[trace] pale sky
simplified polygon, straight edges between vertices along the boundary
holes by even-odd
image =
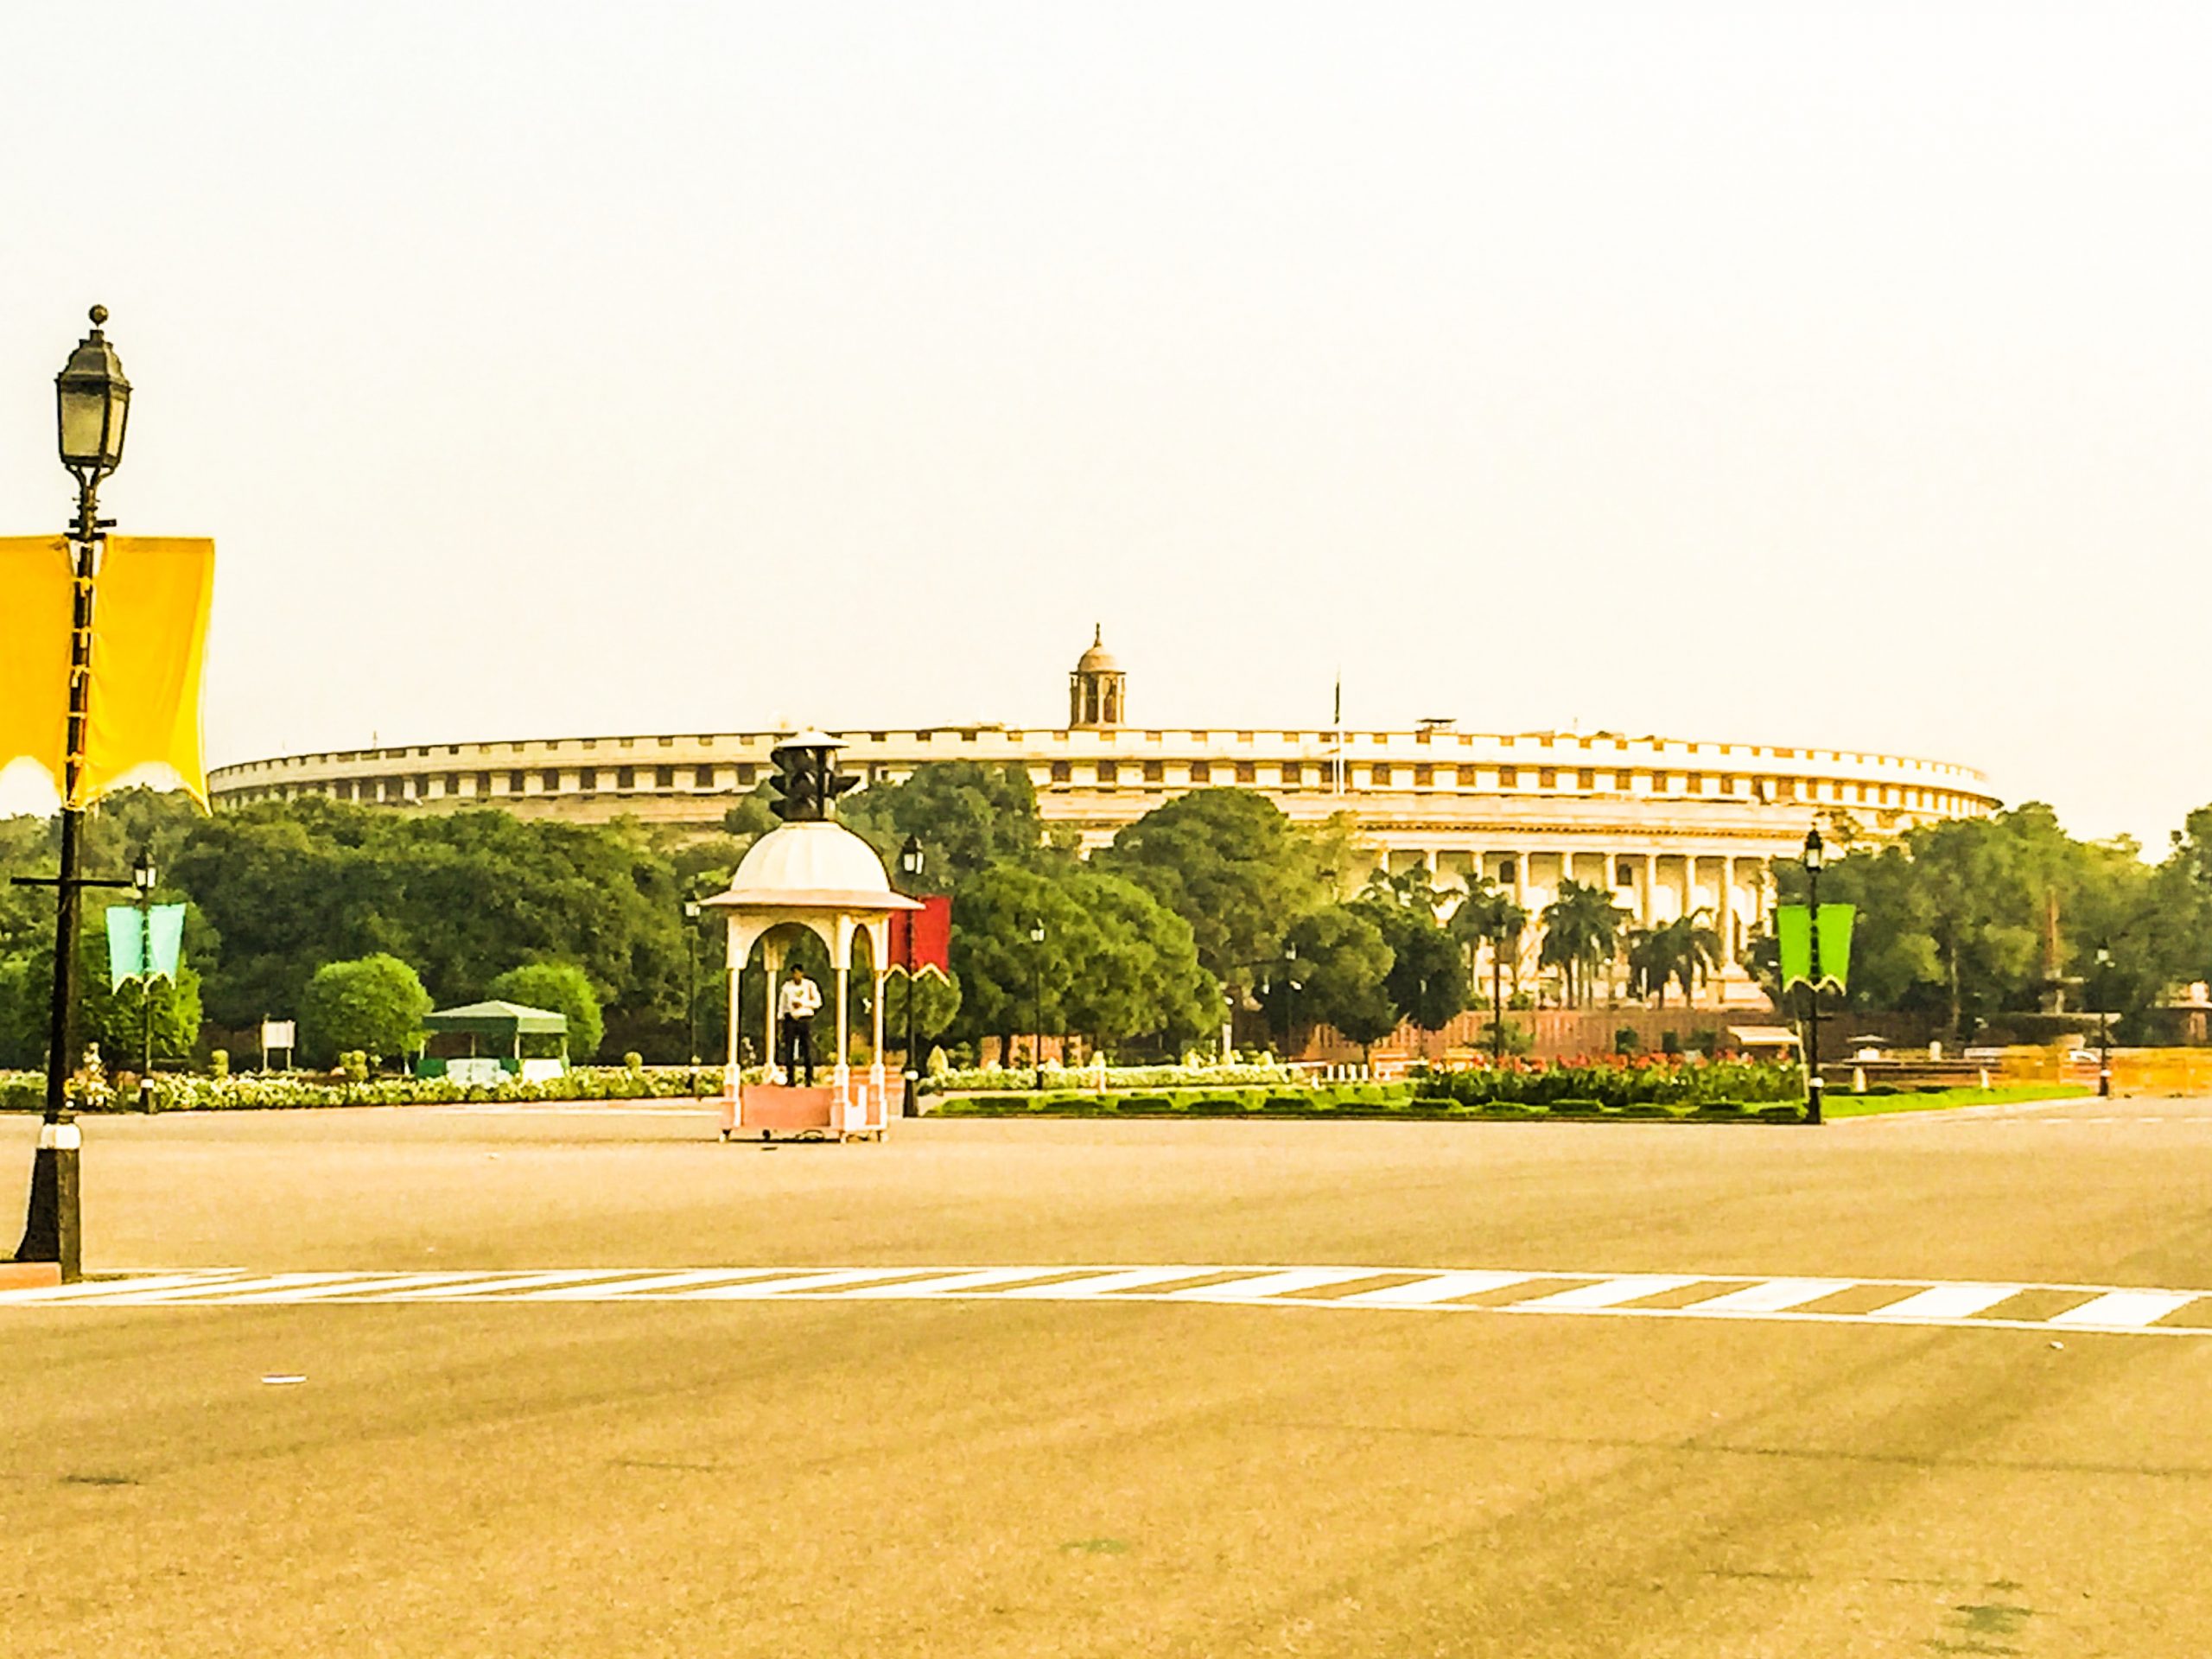
[[[2212,515],[2212,16],[2205,6],[1982,4],[1046,5],[296,3],[12,7],[0,21],[0,532],[60,529],[70,488],[54,456],[51,382],[98,299],[137,392],[128,455],[105,501],[127,531],[215,536],[220,561],[206,721],[213,760],[405,741],[1063,718],[1065,672],[1097,620],[1128,667],[1138,724],[1320,725],[1340,667],[1352,724],[1596,728],[1893,750],[1980,766],[2005,799],[2048,798],[2077,832],[2153,842],[2212,793],[2202,571]]]

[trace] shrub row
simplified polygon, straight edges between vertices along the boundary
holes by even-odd
[[[1042,1071],[1047,1088],[1118,1090],[1235,1086],[1270,1084],[1295,1084],[1298,1074],[1287,1068],[1272,1065],[1111,1066],[1066,1068],[1048,1061]],[[993,1066],[938,1071],[920,1080],[922,1092],[1021,1090],[1029,1089],[1039,1076],[1035,1068]]]
[[[1503,1103],[1548,1107],[1570,1102],[1586,1103],[1589,1108],[1626,1109],[1642,1106],[1694,1109],[1709,1103],[1780,1103],[1802,1101],[1805,1080],[1798,1065],[1741,1060],[1686,1062],[1660,1058],[1547,1065],[1508,1063],[1432,1075],[1419,1080],[1422,1096],[1477,1106]]]
[[[535,1084],[510,1080],[493,1085],[461,1086],[446,1078],[386,1078],[357,1082],[296,1074],[210,1077],[188,1074],[156,1075],[150,1094],[151,1110],[233,1109],[688,1097],[720,1095],[724,1073],[717,1067],[608,1068],[574,1068],[561,1077]],[[38,1072],[0,1072],[0,1110],[36,1110],[43,1105],[45,1079]],[[135,1094],[114,1098],[111,1109],[136,1110],[139,1101]]]
[[[1802,1108],[1754,1100],[1706,1101],[1687,1108],[1644,1102],[1611,1109],[1596,1098],[1560,1097],[1542,1104],[1508,1100],[1465,1103],[1436,1095],[1414,1095],[1408,1085],[1370,1085],[1314,1089],[1291,1093],[1261,1089],[1106,1094],[1070,1091],[963,1096],[939,1103],[936,1115],[962,1116],[1039,1116],[1341,1117],[1427,1119],[1575,1117],[1732,1120],[1751,1116],[1770,1121],[1796,1121]]]

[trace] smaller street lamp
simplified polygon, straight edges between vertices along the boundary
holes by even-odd
[[[1808,1123],[1817,1126],[1823,1122],[1824,1083],[1821,1070],[1819,986],[1821,978],[1818,879],[1824,862],[1824,845],[1816,823],[1808,830],[1803,847],[1803,861],[1808,881],[1809,981],[1808,984]]]
[[[915,973],[913,913],[909,912],[906,932],[906,975],[902,1115],[911,1116],[917,1115],[919,1071],[917,1052],[917,981]],[[901,845],[896,861],[911,897],[918,886],[926,863],[924,847],[917,836],[910,834]]]
[[[2109,1098],[2111,1094],[2111,1073],[2109,1052],[2110,1022],[2108,986],[2108,973],[2113,963],[2113,956],[2109,947],[2100,945],[2094,956],[2099,983],[2097,998],[2100,1007],[2100,1046],[2098,1092],[2100,1098]]]
[[[686,1013],[687,1046],[690,1065],[696,1069],[700,1064],[696,1032],[697,921],[702,913],[700,903],[686,899],[682,907],[686,924],[685,932],[687,946],[687,1007]]]
[[[1043,1081],[1042,1020],[1043,947],[1046,938],[1046,930],[1041,918],[1033,923],[1029,937],[1033,947],[1034,991],[1033,1001],[1035,1086],[1041,1092]]]

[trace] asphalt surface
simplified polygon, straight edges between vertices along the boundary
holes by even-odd
[[[784,1300],[136,1306],[0,1305],[0,1654],[602,1654],[1777,1656],[1968,1654],[2198,1656],[2212,1649],[2212,1338],[1744,1320],[1331,1312],[1189,1301]],[[97,1274],[217,1267],[254,1274],[1144,1263],[1357,1264],[1753,1281],[1785,1276],[2212,1289],[2212,1104],[2088,1101],[2029,1111],[1858,1120],[1817,1131],[1746,1126],[984,1122],[906,1124],[887,1147],[722,1147],[705,1118],[659,1112],[353,1111],[96,1121],[86,1132],[87,1266]],[[28,1170],[34,1123],[0,1119],[0,1169]]]

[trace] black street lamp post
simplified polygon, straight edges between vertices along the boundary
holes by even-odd
[[[1042,993],[1044,972],[1044,945],[1047,934],[1044,924],[1039,918],[1033,925],[1029,936],[1034,950],[1033,953],[1034,979],[1033,1012],[1034,1023],[1033,1058],[1034,1063],[1035,1087],[1041,1091],[1043,1083],[1042,1020]]]
[[[1809,981],[1808,989],[1808,1123],[1817,1126],[1823,1122],[1824,1083],[1821,1069],[1819,988],[1821,977],[1818,880],[1824,861],[1824,844],[1816,825],[1808,831],[1803,848],[1803,860],[1808,883]]]
[[[917,1017],[918,984],[915,973],[913,913],[909,912],[906,931],[905,1039],[903,1054],[903,1084],[902,1116],[912,1116],[917,1115],[919,1069],[917,1054]],[[918,887],[925,868],[925,860],[924,847],[916,836],[907,836],[898,854],[898,867],[912,897]]]
[[[686,1015],[687,1048],[690,1065],[696,1070],[700,1063],[696,1028],[697,961],[697,921],[702,911],[698,901],[686,900],[683,906],[687,947],[687,999]]]
[[[66,1281],[81,1274],[81,1217],[79,1190],[80,1131],[67,1103],[67,1084],[72,1067],[80,893],[85,886],[129,887],[129,882],[87,880],[79,875],[82,812],[76,801],[85,753],[90,683],[93,589],[100,543],[112,522],[98,517],[98,486],[121,462],[131,389],[103,331],[107,309],[96,304],[89,312],[92,327],[56,378],[58,444],[60,461],[78,481],[77,514],[70,531],[75,580],[72,620],[71,665],[61,793],[59,871],[54,879],[16,877],[18,885],[53,885],[57,889],[55,946],[44,1110],[18,1261],[57,1262]]]

